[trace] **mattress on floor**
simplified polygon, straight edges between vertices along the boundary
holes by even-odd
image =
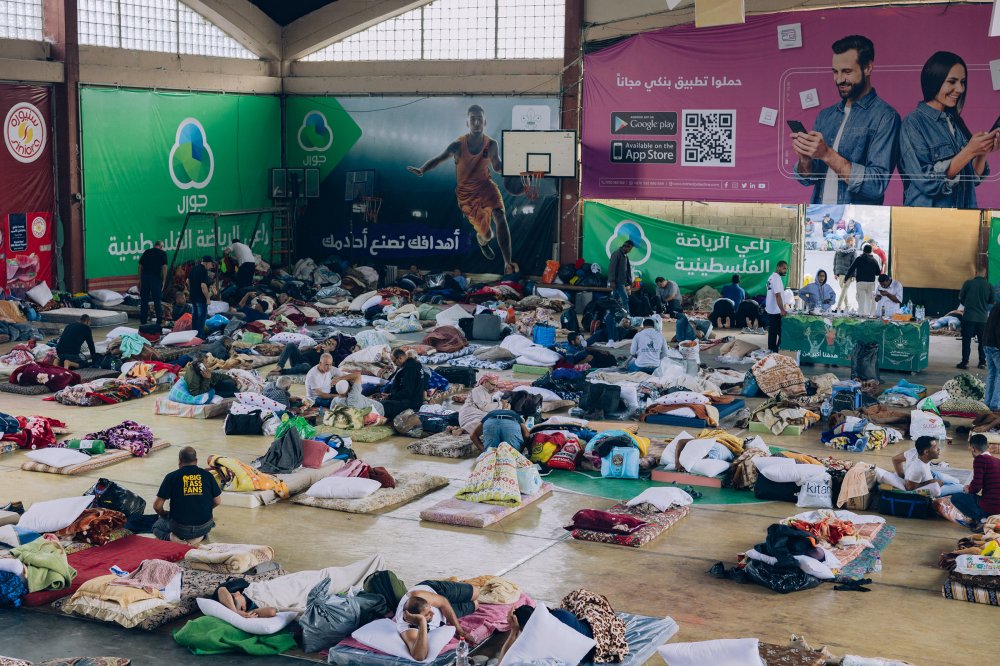
[[[46,590],[30,593],[23,598],[24,605],[31,607],[47,604],[61,598],[71,596],[84,583],[96,577],[108,574],[111,566],[116,565],[128,571],[135,570],[144,559],[160,559],[172,562],[180,562],[191,546],[137,535],[133,535],[112,542],[103,546],[88,548],[68,555],[68,564],[77,571],[77,576],[68,587],[58,590]]]
[[[474,453],[474,448],[469,434],[457,435],[452,435],[442,432],[430,436],[407,445],[407,449],[412,453],[420,455],[449,458],[463,458],[472,457]]]
[[[81,376],[82,383],[93,381],[99,379],[114,378],[118,378],[120,374],[120,371],[102,368],[91,368],[80,368],[73,370]]]
[[[158,415],[162,415],[196,419],[208,419],[226,415],[234,399],[228,398],[217,404],[191,405],[175,402],[164,396],[155,398],[154,413]]]
[[[996,576],[971,576],[959,574],[953,571],[948,573],[942,587],[942,596],[947,599],[1000,607],[1000,586],[991,580],[992,586],[988,586],[981,583],[977,585],[975,578],[996,579]]]
[[[825,658],[817,653],[812,651],[760,642],[758,649],[761,658],[766,666],[826,666],[827,662]]]
[[[21,464],[21,469],[27,471],[50,473],[64,475],[80,475],[127,460],[135,458],[130,451],[119,449],[112,449],[103,454],[95,455],[83,463],[61,467],[55,467],[29,460]],[[155,439],[150,454],[170,447],[170,442],[162,439]]]
[[[615,514],[624,514],[640,518],[649,524],[629,534],[617,534],[580,529],[572,530],[572,537],[579,540],[633,547],[638,548],[648,543],[666,531],[689,514],[689,507],[685,506],[673,508],[665,512],[644,513],[622,503],[613,506],[605,511]]]
[[[79,321],[81,316],[85,314],[91,316],[90,326],[96,328],[116,326],[126,324],[129,316],[125,313],[108,310],[85,308],[60,308],[39,313],[42,322],[64,324],[75,323]]]
[[[341,499],[324,499],[302,495],[292,498],[294,503],[308,506],[352,513],[373,513],[410,502],[423,495],[449,485],[449,480],[444,477],[431,475],[420,472],[401,472],[394,475],[396,488],[381,488],[365,498],[351,500]]]
[[[444,500],[421,512],[420,518],[427,521],[462,526],[481,528],[494,524],[528,506],[551,493],[553,489],[553,484],[547,482],[542,484],[538,492],[531,496],[522,495],[522,503],[517,507],[501,506],[472,502],[451,498]]]
[[[191,346],[165,346],[159,345],[152,347],[156,355],[156,360],[169,363],[184,355],[191,355],[209,348],[206,344]]]
[[[334,434],[346,438],[351,438],[352,442],[373,443],[378,442],[389,438],[396,434],[394,430],[391,426],[372,426],[361,429],[348,429],[325,426],[318,426],[317,431],[323,434]]]
[[[657,425],[664,425],[688,428],[704,428],[709,427],[705,419],[701,419],[696,417],[687,417],[675,416],[668,413],[650,415],[645,418],[645,423]],[[745,401],[741,399],[737,399],[730,403],[717,406],[720,421],[726,417],[742,409],[746,406]]]
[[[285,483],[291,496],[302,493],[315,483],[335,471],[345,463],[340,460],[333,460],[326,463],[319,468],[309,468],[301,467],[294,472],[287,474],[278,474],[274,476]],[[241,492],[223,491],[221,498],[222,505],[246,508],[256,508],[277,502],[281,498],[272,490],[264,490],[249,492]]]
[[[50,389],[43,385],[30,385],[24,386],[17,384],[13,384],[7,381],[0,382],[0,392],[22,395],[35,396],[53,393]]]
[[[119,624],[124,627],[152,631],[164,625],[192,614],[198,612],[197,598],[202,597],[211,598],[218,586],[235,576],[230,575],[190,569],[181,561],[180,565],[183,569],[180,602],[155,604],[137,612],[130,612],[117,604],[94,603],[83,599],[71,603],[69,598],[60,599],[53,603],[52,607],[74,617],[79,617]],[[243,574],[237,576],[252,582],[270,580],[288,573],[279,566],[276,570],[257,575]]]
[[[626,624],[626,640],[629,646],[629,655],[620,663],[624,666],[640,666],[656,655],[656,650],[676,634],[680,628],[671,617],[660,618],[624,613],[617,614]],[[348,640],[349,645],[339,644],[329,650],[328,663],[340,666],[402,666],[414,664],[412,660],[396,657],[359,646],[354,640]],[[451,666],[455,661],[454,648],[440,654],[436,659],[422,663],[432,666]],[[482,643],[470,649],[470,654],[474,654]]]

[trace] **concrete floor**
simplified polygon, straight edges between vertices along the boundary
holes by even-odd
[[[980,605],[944,600],[939,593],[944,574],[936,565],[940,553],[950,549],[965,531],[945,521],[888,519],[899,532],[883,556],[884,568],[869,593],[835,592],[830,585],[781,597],[758,586],[743,586],[710,578],[705,571],[718,560],[733,564],[736,553],[762,540],[770,523],[798,512],[794,505],[783,503],[699,506],[669,533],[640,550],[573,541],[562,527],[579,508],[608,508],[613,501],[562,491],[484,531],[419,523],[419,510],[453,493],[472,467],[472,461],[414,457],[406,451],[404,437],[379,443],[355,445],[364,461],[396,471],[418,469],[452,478],[452,486],[378,516],[354,515],[282,503],[254,510],[226,507],[217,508],[214,542],[270,543],[283,566],[291,571],[344,564],[378,551],[386,556],[391,568],[406,582],[445,576],[506,575],[538,599],[557,600],[577,586],[605,594],[617,609],[651,615],[671,615],[680,625],[679,641],[752,636],[783,645],[791,633],[804,634],[812,644],[829,644],[834,652],[902,659],[923,666],[957,664],[956,646],[975,644],[995,630],[997,611]],[[22,472],[23,452],[0,457],[0,499],[29,502],[81,494],[101,475],[121,483],[152,502],[162,476],[176,467],[176,451],[187,444],[198,448],[202,460],[212,453],[251,458],[264,452],[270,442],[264,437],[225,437],[221,420],[199,421],[152,415],[152,397],[116,406],[81,408],[1,393],[0,411],[15,414],[41,414],[65,420],[77,435],[131,418],[147,424],[174,445],[172,449],[100,470],[85,478]],[[72,654],[115,654],[132,657],[140,664],[171,664],[190,660],[169,637],[170,626],[151,635],[38,611],[0,611],[0,654],[36,660]],[[890,458],[910,444],[904,442],[875,453],[858,454],[831,451],[819,443],[819,428],[798,437],[766,437],[767,443],[824,456],[860,458],[891,469]],[[914,378],[933,391],[954,375],[960,344],[957,339],[931,337],[931,368]],[[957,438],[954,445],[943,447],[943,458],[956,467],[971,467],[968,451]],[[640,434],[657,439],[668,437],[679,429],[642,425]],[[230,664],[243,658],[199,658],[198,663]],[[903,376],[883,372],[886,386]],[[254,663],[285,663],[284,657]],[[809,373],[838,369],[808,368]],[[763,345],[763,337],[745,336]],[[713,364],[714,353],[702,357]]]

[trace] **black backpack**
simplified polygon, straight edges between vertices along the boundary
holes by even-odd
[[[145,500],[131,491],[106,478],[101,479],[83,494],[95,496],[93,503],[94,508],[103,508],[121,512],[128,518],[142,515],[146,506]]]
[[[224,428],[226,435],[263,435],[263,430],[261,416],[261,410],[255,410],[247,414],[237,414],[229,413],[225,419]]]
[[[560,315],[560,327],[566,330],[580,333],[581,329],[578,316],[574,307],[571,307]]]

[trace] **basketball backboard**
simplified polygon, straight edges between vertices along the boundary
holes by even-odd
[[[539,131],[505,130],[502,134],[501,156],[504,176],[518,176],[524,172],[543,172],[546,177],[571,178],[576,176],[577,135],[575,131],[563,130]]]

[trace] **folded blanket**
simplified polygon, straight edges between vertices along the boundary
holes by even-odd
[[[241,574],[263,563],[273,561],[274,557],[274,550],[270,546],[241,544],[209,543],[185,553],[185,562],[189,568],[220,573]]]
[[[570,532],[580,529],[613,534],[630,534],[648,525],[645,521],[633,515],[612,513],[599,510],[583,509],[574,514],[571,524],[563,528]]]
[[[243,631],[218,618],[204,616],[188,622],[179,630],[173,633],[173,637],[178,644],[189,649],[195,655],[215,655],[239,651],[251,655],[277,655],[296,647],[296,643],[290,632],[281,632],[270,635],[254,635]]]
[[[38,539],[10,551],[12,555],[23,563],[26,569],[25,574],[28,584],[29,593],[49,589],[62,589],[68,586],[77,575],[76,570],[69,566],[65,551],[59,543],[41,539]]]
[[[60,537],[67,538],[77,542],[88,543],[97,546],[101,546],[110,542],[114,531],[123,528],[126,522],[126,518],[124,514],[118,511],[101,508],[91,508],[85,510],[73,523],[54,534]]]

